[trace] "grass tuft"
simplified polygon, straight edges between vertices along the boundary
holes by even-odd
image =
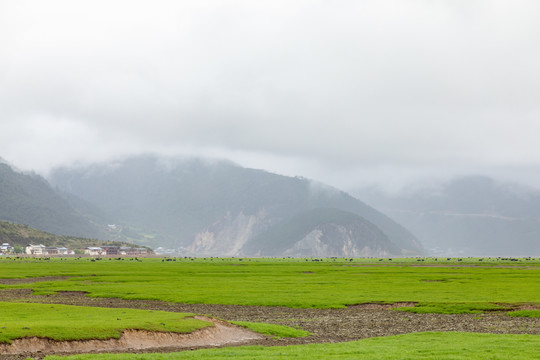
[[[277,338],[291,338],[306,337],[312,334],[308,332],[303,330],[293,328],[288,326],[272,324],[252,322],[240,321],[231,321],[231,323],[235,324],[251,330],[261,334],[273,336]]]
[[[420,303],[413,307],[404,307],[396,308],[393,310],[423,314],[427,313],[446,314],[480,314],[489,311],[502,311],[509,310],[512,308],[501,305],[489,303]]]
[[[539,318],[540,316],[540,310],[518,310],[516,311],[509,312],[507,313],[509,316],[518,317],[522,317]]]

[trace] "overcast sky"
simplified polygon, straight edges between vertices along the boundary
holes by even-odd
[[[53,166],[82,161],[96,161],[124,155],[146,152],[224,157],[245,165],[290,175],[303,175],[345,188],[378,181],[389,186],[425,176],[476,173],[500,174],[540,184],[540,1],[411,0],[247,1],[223,0],[161,1],[48,1],[0,0],[0,156],[18,167],[44,173]]]

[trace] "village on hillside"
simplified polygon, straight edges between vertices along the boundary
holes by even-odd
[[[147,248],[139,248],[116,246],[92,246],[75,250],[64,247],[49,247],[42,244],[30,244],[21,249],[19,253],[16,252],[14,247],[7,243],[3,243],[0,247],[0,255],[19,255],[42,256],[49,256],[85,254],[91,256],[107,256],[111,255],[118,256],[126,255],[127,256],[134,256],[147,255],[153,253],[152,251]]]

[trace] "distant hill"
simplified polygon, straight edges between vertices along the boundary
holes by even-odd
[[[100,239],[108,241],[117,241],[131,243],[137,242],[140,238],[140,234],[127,230],[121,233],[107,230],[110,217],[91,204],[66,193],[62,193],[51,187],[49,183],[42,177],[36,174],[19,172],[7,164],[3,163],[0,158],[0,220],[21,224],[53,234]]]
[[[73,208],[67,199],[54,190],[45,179],[35,174],[28,174],[15,171],[8,164],[0,163],[0,220],[4,220],[28,225],[35,228],[57,234],[94,237],[102,237],[106,235],[104,229],[91,221],[86,215]]]
[[[412,189],[396,194],[388,194],[372,188],[358,191],[357,194],[376,207],[401,223],[414,233],[428,250],[435,254],[482,256],[540,256],[540,191],[517,184],[497,181],[488,177],[470,176],[455,179],[444,183]]]
[[[0,221],[0,243],[6,243],[6,242],[15,247],[24,247],[31,243],[32,244],[42,244],[46,246],[57,247],[66,247],[71,250],[79,249],[83,249],[89,246],[102,246],[106,245],[117,246],[135,246],[130,243],[101,240],[70,236],[56,235],[35,229],[28,226],[4,221]]]
[[[247,169],[228,162],[196,159],[167,159],[150,156],[140,156],[116,162],[77,168],[63,168],[52,171],[50,182],[60,190],[82,199],[106,214],[124,229],[141,234],[145,239],[144,244],[153,247],[159,246],[181,248],[187,253],[210,255],[291,255],[337,256],[403,254],[420,254],[423,248],[411,233],[391,219],[342,191],[306,179],[282,176],[255,169]],[[312,250],[299,250],[311,243],[315,246]]]

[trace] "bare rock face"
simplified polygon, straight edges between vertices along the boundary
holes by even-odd
[[[371,234],[365,231],[361,233],[357,231],[354,227],[336,224],[325,224],[319,226],[289,248],[283,252],[283,256],[304,257],[304,256],[315,257],[365,257],[374,256],[378,257],[390,255],[389,248],[379,241],[376,234]]]
[[[289,221],[273,222],[268,216],[266,210],[260,210],[256,213],[251,215],[240,212],[233,216],[230,211],[224,217],[196,235],[194,240],[187,249],[192,254],[200,256],[263,256],[322,257],[357,257],[399,255],[401,250],[395,246],[380,229],[366,220],[353,214],[333,209],[317,209],[300,214]]]
[[[225,217],[203,231],[196,234],[195,239],[192,244],[188,247],[188,251],[195,254],[207,256],[235,256],[244,255],[242,251],[243,246],[264,223],[266,216],[265,210],[259,210],[256,214],[248,215],[241,212],[233,216],[229,210]]]

